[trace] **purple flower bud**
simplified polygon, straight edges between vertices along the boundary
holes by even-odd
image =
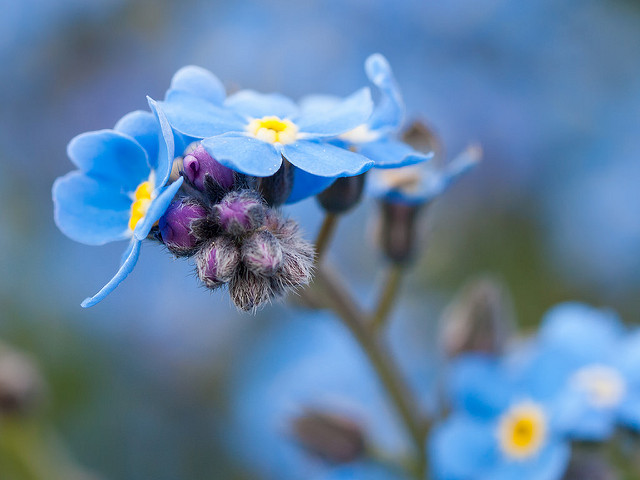
[[[283,265],[283,254],[282,249],[278,240],[274,235],[267,231],[257,231],[248,238],[244,240],[241,249],[242,261],[248,269],[259,275],[270,277],[274,275]]]
[[[196,261],[198,276],[207,288],[214,289],[231,280],[236,272],[239,265],[240,255],[237,247],[231,239],[222,236],[216,238],[200,250],[196,257]]]
[[[207,217],[207,210],[199,204],[192,201],[183,200],[173,201],[159,221],[159,227],[161,236],[163,241],[172,252],[177,255],[187,255],[196,245],[200,240],[194,233],[192,227],[192,222]]]
[[[208,175],[223,188],[227,190],[231,189],[234,183],[234,171],[217,162],[200,144],[194,151],[186,155],[183,160],[183,168],[185,176],[201,191],[205,191],[205,177]]]
[[[221,202],[214,207],[214,213],[219,224],[222,229],[229,234],[238,236],[254,230],[262,226],[265,220],[265,208],[260,198],[256,193],[248,190],[237,192],[231,192],[225,196]]]

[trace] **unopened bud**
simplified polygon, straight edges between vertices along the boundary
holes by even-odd
[[[429,127],[420,121],[414,121],[406,130],[403,134],[403,141],[408,144],[416,150],[422,152],[434,152],[436,158],[441,158],[443,155],[443,151],[442,144],[437,134]]]
[[[254,273],[241,264],[239,269],[229,282],[229,291],[231,299],[235,306],[239,309],[246,312],[255,310],[269,302],[284,292],[277,292],[273,290],[270,279],[266,277]]]
[[[330,213],[339,214],[344,213],[358,204],[362,196],[365,180],[365,173],[359,175],[350,177],[343,177],[336,179],[336,181],[324,191],[317,195],[317,199],[324,210]]]
[[[452,357],[466,352],[477,352],[496,355],[503,352],[511,336],[513,329],[513,324],[510,306],[506,295],[498,283],[488,278],[481,278],[470,283],[461,291],[443,314],[443,343],[447,354]]]
[[[277,220],[270,215],[269,216],[268,224],[272,227],[271,231],[280,242],[283,253],[283,265],[274,278],[275,283],[281,283],[283,287],[296,288],[308,284],[311,280],[313,272],[315,255],[315,249],[313,245],[304,239],[299,229],[298,223],[291,219],[285,219],[281,217]]]
[[[44,380],[34,364],[27,356],[8,348],[3,347],[0,351],[0,414],[23,414],[31,410],[41,400],[45,386]]]
[[[199,242],[199,237],[193,232],[193,222],[207,217],[207,210],[201,205],[194,201],[188,201],[183,199],[172,202],[163,216],[159,219],[159,228],[162,240],[172,253],[179,255],[189,255],[193,249]]]
[[[192,152],[184,156],[183,161],[183,170],[186,177],[195,187],[202,191],[205,191],[205,180],[208,175],[211,179],[216,183],[228,191],[234,185],[234,172],[218,162],[206,151],[202,145],[198,145]]]
[[[287,200],[293,188],[294,172],[294,168],[284,157],[281,166],[275,174],[267,177],[255,177],[255,188],[259,191],[267,205],[272,206],[280,206]]]
[[[413,257],[415,253],[416,235],[416,222],[418,214],[423,205],[397,202],[391,202],[383,200],[380,201],[381,223],[379,232],[380,238],[380,245],[385,256],[392,262],[401,264],[410,261]]]
[[[221,202],[214,206],[214,212],[216,219],[222,230],[232,235],[239,236],[254,230],[260,227],[264,224],[265,216],[265,208],[261,200],[256,193],[249,190],[245,190],[237,192],[231,192],[225,196]]]
[[[280,243],[276,237],[268,231],[262,230],[254,233],[243,241],[241,251],[242,261],[247,268],[257,274],[267,277],[273,276],[283,265],[283,252]]]
[[[317,411],[307,411],[293,421],[292,432],[295,439],[306,449],[324,460],[335,464],[351,462],[362,456],[365,450],[364,434],[360,425],[348,418],[332,413]]]
[[[200,250],[196,256],[196,261],[198,276],[207,288],[214,289],[231,280],[236,272],[240,262],[240,254],[237,246],[232,240],[224,236],[220,236],[211,241]]]

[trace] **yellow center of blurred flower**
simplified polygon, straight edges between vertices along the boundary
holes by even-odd
[[[610,367],[595,364],[584,367],[577,371],[571,379],[572,385],[582,391],[586,394],[590,403],[594,406],[600,408],[608,408],[617,406],[622,400],[626,392],[626,383],[618,371]]]
[[[137,187],[133,196],[133,203],[131,209],[131,214],[129,222],[129,226],[130,230],[134,230],[139,221],[145,216],[151,202],[153,193],[153,187],[151,181],[143,182]]]
[[[265,142],[287,144],[295,142],[298,136],[298,128],[294,123],[287,119],[281,119],[276,116],[266,116],[260,119],[255,119],[250,122],[246,129],[250,134],[256,138]]]
[[[541,406],[533,402],[523,402],[513,406],[500,418],[497,431],[497,435],[500,448],[505,455],[511,459],[522,460],[530,458],[539,452],[544,444],[547,436],[547,418]]]

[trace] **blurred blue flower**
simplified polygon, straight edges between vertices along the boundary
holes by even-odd
[[[503,359],[469,354],[458,359],[453,366],[451,382],[453,414],[433,430],[428,447],[434,477],[439,480],[504,480],[518,478],[524,480],[552,480],[561,478],[569,459],[569,447],[562,437],[562,433],[557,424],[557,411],[552,398],[537,395],[530,387],[528,380]]]
[[[434,156],[432,152],[422,153],[415,150],[408,145],[393,138],[398,132],[404,120],[405,106],[391,68],[385,57],[378,53],[368,57],[365,63],[365,69],[368,79],[379,89],[380,97],[368,121],[328,141],[334,145],[359,152],[375,162],[374,168],[393,168],[414,164],[428,160]],[[298,170],[288,202],[292,203],[320,192],[326,188],[334,181],[330,178],[317,176]],[[301,110],[310,115],[322,115],[339,105],[342,100],[338,97],[329,95],[310,95],[300,101]]]
[[[558,417],[562,430],[574,438],[593,441],[602,441],[612,434],[617,423],[621,423],[632,429],[640,430],[640,329],[629,334],[613,311],[601,310],[578,303],[564,303],[553,308],[546,314],[539,332],[530,349],[527,375],[535,381],[533,387],[541,394],[547,396],[555,395],[559,406]]]
[[[357,127],[367,121],[371,114],[373,106],[369,89],[363,88],[321,114],[307,114],[289,99],[277,93],[263,94],[249,90],[242,90],[223,100],[224,92],[216,77],[203,69],[188,68],[182,70],[174,78],[163,105],[172,126],[185,135],[204,139],[201,145],[220,163],[239,172],[260,177],[270,176],[278,171],[284,157],[296,167],[315,175],[332,178],[357,175],[371,167],[373,163],[362,155],[322,142],[324,138],[333,137]]]
[[[401,203],[413,205],[418,205],[428,203],[446,191],[452,183],[480,162],[482,154],[480,147],[475,145],[469,147],[459,155],[451,161],[443,165],[434,165],[433,161],[417,165],[410,165],[395,169],[374,170],[370,173],[367,183],[367,191],[373,197],[393,203]]]
[[[248,348],[234,371],[231,402],[233,406],[232,423],[226,430],[234,433],[235,453],[245,465],[249,465],[264,477],[277,479],[322,478],[349,478],[350,472],[372,472],[385,469],[374,467],[366,459],[366,452],[379,452],[389,459],[406,459],[412,454],[412,447],[401,422],[361,349],[344,326],[325,312],[305,313],[298,311],[283,322],[268,330],[259,343]],[[295,421],[310,412],[320,412],[349,420],[361,430],[366,442],[365,452],[352,465],[341,468],[305,448],[296,436],[293,426]],[[411,329],[404,328],[392,334],[393,354],[404,368],[423,409],[432,408],[429,402],[433,400],[429,357],[424,346],[410,345]],[[368,476],[364,475],[357,478],[395,478],[376,475]]]
[[[68,156],[79,169],[57,179],[53,185],[54,219],[60,230],[73,240],[90,245],[101,245],[115,240],[130,239],[130,243],[123,257],[121,266],[113,278],[95,295],[83,301],[82,306],[89,307],[98,303],[119,285],[133,269],[137,261],[142,240],[146,238],[153,226],[163,214],[182,183],[182,177],[167,187],[174,156],[174,136],[166,118],[155,102],[149,98],[149,104],[153,113],[138,111],[130,113],[121,119],[112,130],[103,130],[84,133],[72,139],[68,146]]]

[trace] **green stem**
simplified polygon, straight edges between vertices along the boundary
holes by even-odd
[[[376,307],[372,316],[371,322],[371,326],[374,332],[378,331],[385,325],[391,311],[396,301],[403,274],[403,269],[401,265],[393,262],[389,267],[386,275],[385,282]]]
[[[326,268],[318,267],[315,278],[315,283],[326,306],[332,310],[352,333],[365,353],[397,411],[410,437],[416,451],[417,460],[414,474],[421,480],[425,478],[426,466],[426,454],[424,446],[425,436],[424,422],[418,410],[417,405],[407,385],[403,382],[401,374],[382,342],[367,326],[367,317],[353,300],[345,287],[336,275],[330,272]]]
[[[334,213],[326,213],[315,243],[316,251],[316,263],[319,263],[326,251],[334,234],[338,221],[339,215]]]

